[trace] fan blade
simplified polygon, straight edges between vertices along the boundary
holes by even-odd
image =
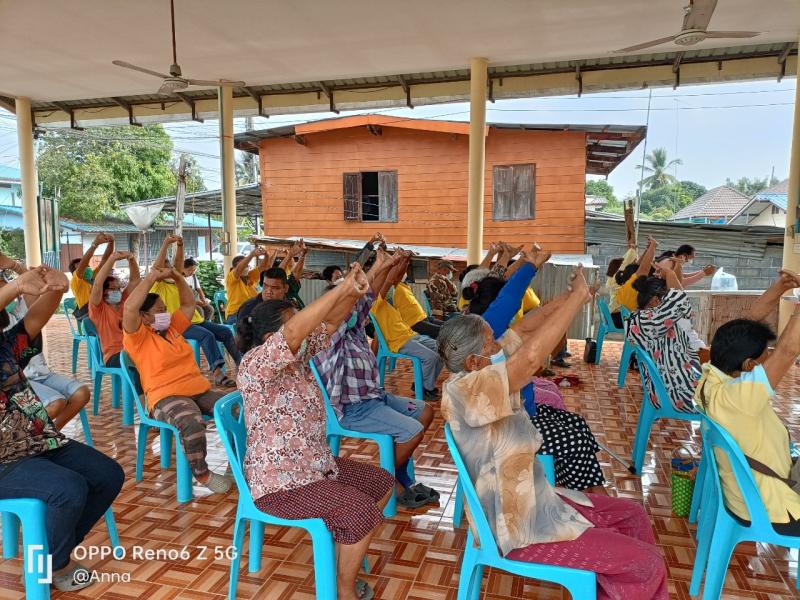
[[[621,53],[630,52],[647,48],[667,43],[672,41],[674,36],[669,36],[667,37],[661,38],[636,45],[614,51],[614,53]]]
[[[707,31],[706,34],[707,38],[750,38],[758,36],[762,32],[746,31]]]
[[[164,79],[170,76],[168,75],[151,70],[146,68],[140,67],[124,61],[114,60],[112,64],[147,74]]]
[[[689,10],[685,16],[683,22],[682,30],[693,29],[705,30],[707,28],[717,4],[717,0],[693,0],[690,4]]]
[[[225,87],[243,87],[247,84],[242,81],[220,80],[207,80],[187,79],[186,81],[191,85],[199,86],[218,87],[222,86]]]
[[[165,82],[160,87],[157,91],[158,94],[172,95],[175,90],[174,86],[170,85]]]

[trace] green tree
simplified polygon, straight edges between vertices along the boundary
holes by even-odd
[[[665,148],[657,148],[645,157],[647,165],[637,165],[636,169],[643,170],[643,174],[648,174],[643,180],[643,187],[649,190],[654,190],[663,186],[676,182],[676,178],[668,172],[670,168],[682,164],[681,159],[676,159],[668,160],[667,152]]]
[[[186,186],[186,192],[189,193],[206,191],[206,187],[201,173],[201,169],[196,159],[190,156],[184,156],[185,160]],[[179,164],[179,159],[173,161],[171,167],[176,180],[175,186],[177,189],[177,179]]]
[[[591,180],[586,181],[585,190],[585,195],[589,196],[604,197],[608,202],[608,206],[619,205],[619,202],[614,193],[613,187],[605,180]]]
[[[685,180],[680,182],[681,186],[687,194],[691,197],[692,202],[701,196],[706,193],[707,189],[706,187],[693,181]]]
[[[663,220],[671,216],[677,211],[691,203],[693,199],[689,193],[678,183],[674,183],[651,190],[644,191],[641,196],[640,207],[641,212],[657,220]]]
[[[240,158],[235,163],[235,168],[236,186],[242,186],[257,183],[256,172],[256,163],[257,157],[253,154],[249,152],[240,152]]]
[[[99,128],[82,131],[65,130],[49,131],[42,139],[39,152],[39,176],[44,196],[60,196],[60,212],[62,216],[91,221],[100,221],[109,216],[125,216],[118,206],[130,202],[168,195],[175,192],[176,180],[170,162],[173,146],[171,139],[160,125],[156,126]]]
[[[726,185],[735,189],[747,196],[752,196],[779,182],[778,178],[772,177],[765,177],[762,179],[755,177],[751,179],[747,177],[740,177],[735,183],[729,178],[726,179]]]

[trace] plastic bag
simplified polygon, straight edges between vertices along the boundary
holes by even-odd
[[[719,268],[712,278],[711,287],[711,291],[738,291],[738,285],[736,277],[733,275],[725,272],[723,268]]]

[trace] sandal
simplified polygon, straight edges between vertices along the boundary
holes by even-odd
[[[438,503],[440,496],[439,492],[421,483],[418,483],[411,487],[417,489],[427,495],[429,499],[429,503],[433,504]]]
[[[374,591],[368,583],[364,579],[356,578],[356,584],[355,589],[359,600],[372,600],[374,597]]]
[[[430,496],[416,486],[412,486],[411,488],[407,488],[401,495],[397,497],[397,503],[405,508],[413,509],[418,508],[430,502]]]
[[[234,381],[225,374],[221,373],[220,375],[215,378],[215,384],[218,386],[228,388],[236,387],[236,382]]]

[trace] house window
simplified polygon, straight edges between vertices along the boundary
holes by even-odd
[[[496,165],[493,170],[493,219],[497,221],[533,219],[535,214],[535,166],[531,164],[520,164],[518,165]]]
[[[343,174],[344,219],[355,221],[398,222],[397,199],[397,171],[369,171],[371,172],[347,173]]]
[[[781,213],[782,212],[780,208],[774,205],[771,208],[771,214],[773,215],[777,215]]]

